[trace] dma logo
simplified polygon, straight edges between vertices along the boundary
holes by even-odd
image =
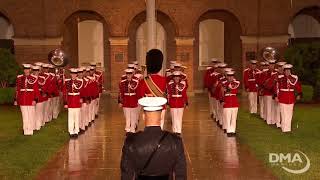
[[[269,153],[269,163],[271,163],[273,165],[281,166],[281,168],[290,173],[296,174],[300,174],[304,173],[308,171],[310,167],[310,161],[306,154],[298,150],[297,149],[295,153],[286,153],[288,154],[282,153]]]

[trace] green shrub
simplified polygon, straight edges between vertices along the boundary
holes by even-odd
[[[294,65],[294,70],[295,74],[299,75],[300,81],[301,81],[305,84],[311,85],[312,86],[314,91],[312,99],[320,102],[320,43],[309,43],[307,44],[297,44],[292,46],[287,49],[284,56],[288,62]]]
[[[15,92],[15,88],[0,88],[0,104],[13,104],[14,100]]]
[[[9,86],[14,85],[17,74],[21,73],[21,69],[17,63],[14,56],[9,50],[0,48],[0,88],[5,88]]]

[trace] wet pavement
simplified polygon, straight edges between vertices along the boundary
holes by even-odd
[[[246,145],[240,144],[235,137],[227,137],[208,116],[208,105],[206,97],[190,97],[190,107],[185,110],[183,122],[183,133],[182,137],[185,145],[185,151],[188,164],[188,179],[193,180],[200,180],[223,179],[231,180],[236,179],[276,179],[266,167],[259,161],[255,157],[250,151]],[[120,179],[120,168],[121,151],[125,135],[124,130],[125,123],[122,110],[118,107],[115,99],[106,97],[101,102],[102,106],[99,118],[95,120],[95,123],[83,134],[76,139],[71,139],[48,163],[39,173],[36,179],[47,179],[51,180],[64,179],[74,179],[79,180],[100,179],[115,180]],[[166,120],[165,129],[170,129],[171,123]],[[139,129],[143,129],[143,122],[140,122]],[[170,119],[169,113],[166,119]]]

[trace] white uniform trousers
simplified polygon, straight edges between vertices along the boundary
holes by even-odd
[[[213,102],[212,98],[210,94],[210,92],[208,92],[209,105],[209,109],[210,115],[214,113],[213,110]]]
[[[218,119],[220,119],[219,115],[218,111],[219,112],[218,110],[220,102],[218,101],[220,100],[215,99],[214,104],[215,102],[214,109],[214,113],[216,117],[216,121],[220,121],[219,122],[221,121]]]
[[[287,104],[279,103],[281,119],[282,120],[281,122],[281,126],[282,132],[290,132],[291,130],[291,125],[293,113],[293,110],[294,104]]]
[[[164,123],[166,111],[164,108],[161,113],[161,125],[160,123],[161,129],[163,129],[164,125]]]
[[[78,134],[79,132],[79,128],[80,112],[80,108],[68,108],[68,130],[70,135]]]
[[[136,113],[137,113],[137,111],[138,107],[134,108],[123,107],[123,109],[126,121],[126,125],[125,130],[126,132],[130,132],[134,133],[137,125],[137,117],[138,117]]]
[[[83,104],[84,108],[85,113],[86,111],[85,118],[85,126],[88,126],[91,118],[90,115],[90,104],[85,103]]]
[[[279,104],[276,100],[272,100],[272,116],[273,114],[272,120],[272,124],[276,124],[278,126],[276,127],[281,127],[280,120],[280,113]]]
[[[238,109],[237,107],[235,108],[225,108],[223,109],[224,121],[225,119],[227,133],[235,133],[236,131],[236,125]]]
[[[40,130],[41,126],[43,126],[44,122],[44,102],[40,102],[36,104],[35,109],[35,125],[34,130]]]
[[[258,99],[257,95],[257,92],[248,92],[249,107],[250,113],[257,113],[257,97]]]
[[[227,128],[225,126],[224,128],[223,119],[223,103],[220,103],[218,100],[217,107],[217,111],[219,120],[219,124],[223,126],[223,129]]]
[[[44,116],[43,114],[44,118],[45,123],[49,122],[49,117],[48,113],[49,109],[49,100],[45,100],[47,101],[44,101]]]
[[[142,106],[138,105],[136,114],[137,116],[137,125],[138,127],[140,117],[140,113],[142,108]]]
[[[94,101],[93,99],[90,103],[89,108],[90,113],[89,111],[90,116],[90,122],[94,120],[95,119],[94,106]]]
[[[172,119],[172,131],[175,133],[181,133],[182,126],[182,122],[183,116],[184,108],[170,108],[171,115]]]
[[[272,112],[272,96],[264,96],[264,107],[265,105],[264,111],[265,115],[265,119],[267,122],[267,124],[271,124],[272,122],[272,117],[273,119]]]
[[[48,117],[48,121],[49,123],[52,119],[53,113],[53,98],[49,98],[48,101],[49,105],[48,106],[48,113],[47,111]]]
[[[24,135],[33,135],[34,126],[35,122],[34,122],[36,118],[35,117],[35,106],[20,106],[20,107],[22,114],[23,125]]]
[[[265,119],[264,110],[264,96],[259,96],[259,103],[260,113],[260,117],[263,119]]]
[[[211,96],[212,103],[212,107],[213,119],[214,117],[217,122],[217,118],[216,111],[215,109],[217,108],[217,105],[216,100],[217,102],[216,98],[212,97]]]
[[[57,119],[59,114],[60,108],[60,103],[59,105],[60,101],[59,103],[59,97],[53,97],[52,100],[52,105],[53,111],[52,115],[53,119]]]
[[[81,113],[79,124],[79,128],[83,130],[85,130],[86,123],[88,118],[88,115],[87,108],[85,107],[89,106],[85,103],[82,103],[82,105],[80,109],[80,115]]]

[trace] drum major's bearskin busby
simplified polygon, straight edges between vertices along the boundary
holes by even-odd
[[[162,68],[163,59],[163,55],[161,51],[157,49],[153,49],[149,51],[148,50],[146,57],[146,61],[147,73],[150,74],[154,74],[159,72]]]

